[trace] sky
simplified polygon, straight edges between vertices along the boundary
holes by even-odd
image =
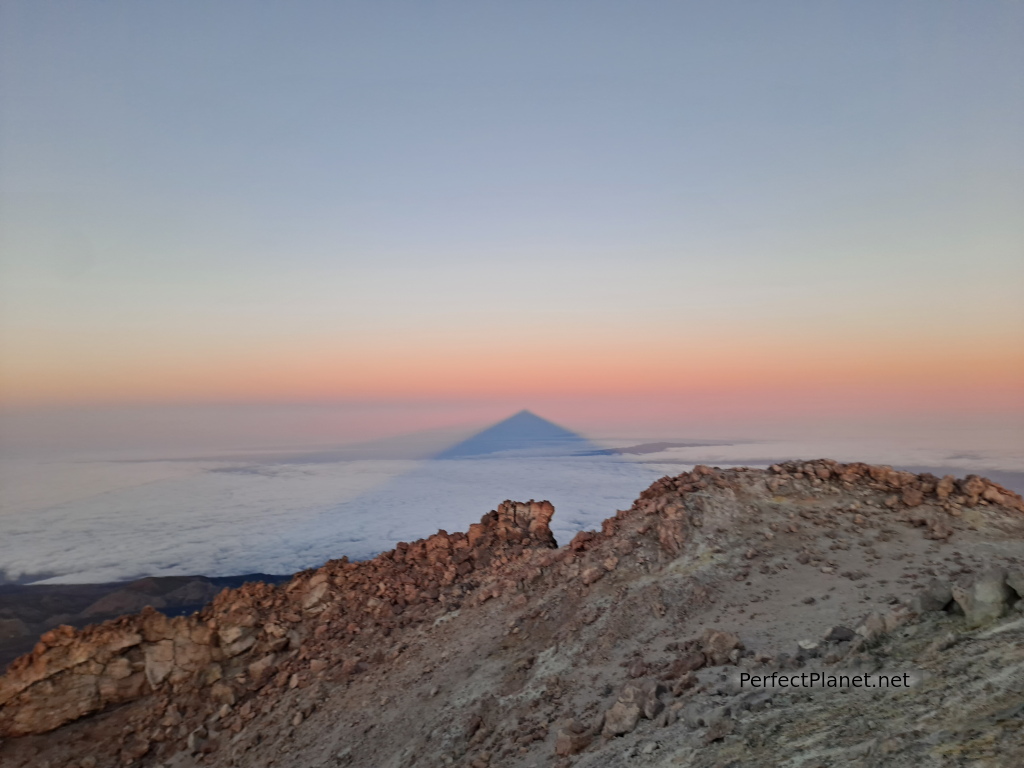
[[[349,415],[337,422],[305,415],[306,432],[287,422],[296,439],[376,436],[503,417],[524,406],[578,428],[653,430],[660,424],[783,423],[799,418],[1021,425],[1024,409],[1024,4],[1009,2],[432,2],[64,2],[5,0],[0,25],[0,399],[7,411],[44,410],[68,429],[98,413],[154,413],[153,408],[341,408]],[[261,440],[277,422],[263,410]]]

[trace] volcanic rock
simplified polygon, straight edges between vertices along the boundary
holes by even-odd
[[[1011,598],[1013,594],[1006,582],[1006,570],[999,568],[990,568],[982,573],[953,586],[951,590],[953,598],[964,611],[968,627],[977,627],[993,621],[1004,615],[1008,609]]]
[[[706,768],[724,765],[869,764],[911,768],[947,764],[1024,765],[1024,735],[1016,715],[1024,672],[1024,622],[1008,609],[1019,602],[1024,559],[1024,500],[984,478],[949,480],[866,465],[817,460],[780,463],[768,471],[703,467],[658,481],[600,527],[558,548],[549,528],[553,508],[546,502],[505,502],[462,533],[441,532],[359,563],[343,559],[300,573],[283,585],[252,583],[222,592],[194,616],[167,617],[152,608],[82,629],[61,626],[48,632],[0,678],[0,763],[5,767],[74,766],[91,756],[97,768],[374,765],[405,767],[454,765],[524,768],[553,763],[581,768],[625,768],[639,761]],[[793,671],[904,670],[917,674],[911,687],[897,691],[847,689],[845,694],[742,687],[739,676]],[[811,648],[814,638],[827,636],[828,648]]]

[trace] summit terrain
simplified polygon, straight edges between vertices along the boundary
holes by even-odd
[[[663,766],[988,766],[1007,768],[1024,763],[1024,500],[985,478],[915,474],[886,467],[818,460],[780,464],[768,470],[698,468],[654,483],[630,506],[559,547],[550,531],[553,508],[548,502],[504,502],[463,533],[439,533],[360,562],[332,561],[280,585],[252,584],[222,592],[197,614],[169,618],[151,608],[92,627],[52,629],[0,679],[0,764],[14,768],[62,768],[239,766],[412,768],[450,765],[483,768]],[[744,688],[738,676],[774,673],[908,673],[913,685],[898,689]]]

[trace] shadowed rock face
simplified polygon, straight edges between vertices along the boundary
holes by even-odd
[[[184,576],[178,577],[151,577],[128,582],[102,584],[16,585],[0,585],[0,671],[16,658],[31,650],[41,635],[59,625],[83,627],[127,614],[140,612],[148,605],[170,616],[191,614],[206,606],[224,587],[238,587],[244,583],[259,581],[278,584],[291,578],[266,574],[249,574],[231,577]]]
[[[16,768],[92,756],[98,765],[338,765],[597,766],[612,768],[657,750],[664,765],[785,764],[810,732],[831,733],[820,747],[823,762],[856,766],[869,757],[893,766],[937,765],[921,749],[947,749],[973,761],[990,741],[967,747],[956,724],[969,714],[977,728],[992,730],[1003,754],[1024,747],[1024,736],[984,709],[1011,704],[1013,675],[1024,672],[1024,659],[1014,649],[1024,637],[1024,619],[1015,618],[1024,584],[1024,500],[994,483],[820,460],[777,465],[768,470],[701,468],[653,483],[631,507],[557,549],[548,527],[554,510],[548,502],[505,502],[464,533],[440,533],[362,562],[333,561],[277,587],[258,583],[223,592],[196,616],[169,618],[150,610],[80,631],[64,627],[50,632],[0,680],[0,763]],[[883,701],[862,693],[811,701],[786,693],[731,691],[721,678],[730,670],[769,671],[834,664],[869,665],[893,660],[934,669],[919,693]],[[921,722],[934,723],[935,739],[899,737]],[[983,669],[1003,669],[980,696]]]

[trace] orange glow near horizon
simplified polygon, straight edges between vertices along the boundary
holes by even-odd
[[[470,403],[490,414],[549,402],[600,401],[623,422],[642,411],[657,420],[655,404],[688,418],[776,418],[811,411],[882,419],[903,414],[1024,414],[1024,166],[1021,162],[1019,46],[1024,4],[826,4],[813,14],[781,14],[769,3],[748,3],[742,16],[722,3],[667,3],[640,15],[618,4],[588,9],[588,34],[578,35],[575,5],[544,3],[550,24],[521,4],[449,5],[411,21],[384,4],[258,4],[240,19],[229,4],[76,4],[77,22],[23,0],[4,26],[4,117],[0,115],[0,408],[159,405],[367,403]],[[218,23],[205,23],[206,5],[221,7]]]
[[[826,401],[850,411],[892,407],[919,410],[954,408],[970,411],[1023,410],[1024,402],[1024,352],[1014,352],[1013,337],[957,340],[841,338],[776,339],[767,334],[705,334],[697,339],[663,334],[630,338],[624,333],[583,338],[518,339],[495,345],[483,340],[380,339],[376,344],[281,343],[230,351],[201,347],[183,352],[153,347],[130,354],[83,355],[59,360],[39,359],[14,371],[8,365],[0,375],[4,402],[13,405],[113,403],[300,401],[368,398],[386,400],[446,398],[465,399],[561,397],[640,397],[684,396],[756,410],[793,402]]]

